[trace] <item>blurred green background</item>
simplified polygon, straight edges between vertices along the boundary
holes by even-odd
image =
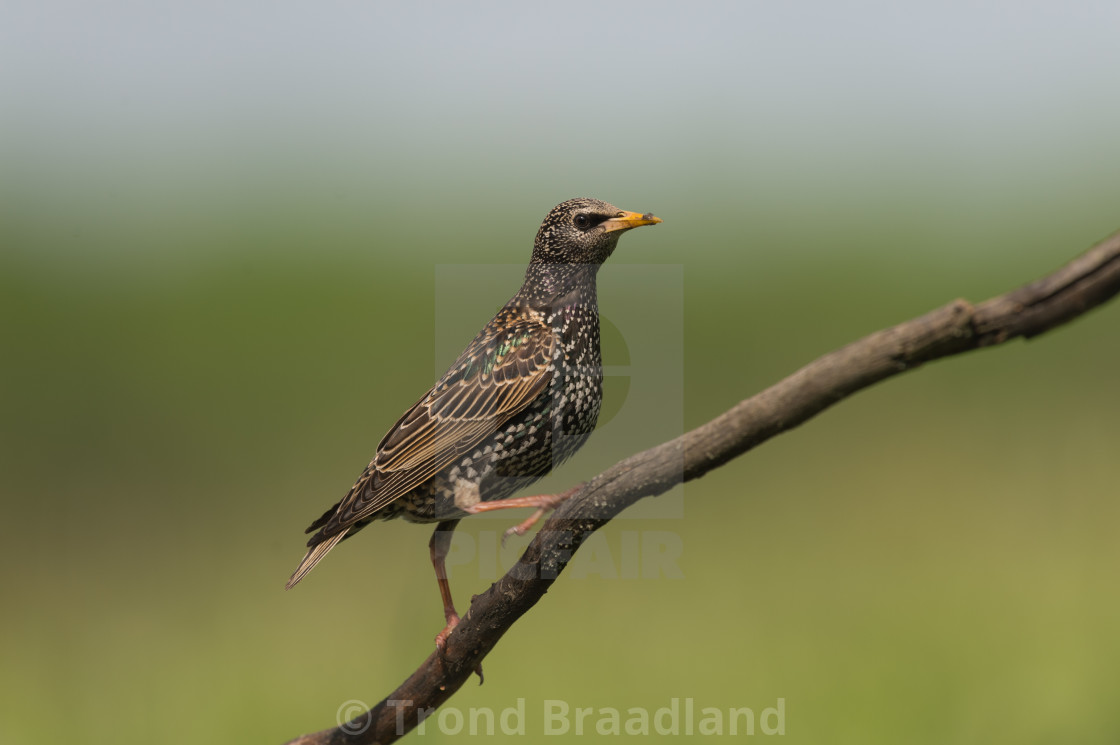
[[[0,631],[0,742],[277,742],[330,725],[346,700],[379,701],[426,656],[442,623],[422,525],[379,523],[339,549],[293,592],[281,588],[302,554],[302,528],[348,489],[385,431],[458,350],[436,345],[441,266],[524,263],[540,219],[557,201],[584,194],[664,217],[664,224],[626,236],[599,288],[608,318],[656,305],[682,328],[669,331],[657,366],[631,359],[624,327],[606,334],[606,364],[630,367],[631,381],[612,380],[606,405],[622,433],[592,443],[542,487],[563,488],[664,437],[651,420],[692,428],[832,348],[961,296],[978,301],[1043,275],[1120,227],[1120,100],[1115,96],[1120,11],[1114,3],[773,3],[406,6],[359,3],[12,3],[0,23],[0,253],[2,538],[8,557]],[[449,705],[501,709],[525,698],[527,735],[541,734],[543,701],[652,710],[691,696],[699,707],[785,706],[788,742],[1115,742],[1120,739],[1119,424],[1120,310],[1114,303],[1042,338],[948,360],[876,387],[687,487],[678,514],[619,518],[485,661],[486,685],[467,685]],[[451,584],[461,608],[496,577],[494,535],[514,517],[463,525]],[[628,389],[661,370],[683,370],[683,392],[660,413],[627,406]],[[517,288],[465,283],[463,326],[476,329]],[[668,266],[682,278],[668,299],[626,280],[628,265]],[[422,741],[462,741],[430,725]],[[643,565],[642,547],[669,553]]]

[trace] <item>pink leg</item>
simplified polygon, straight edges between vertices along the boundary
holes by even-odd
[[[469,514],[476,514],[495,510],[525,507],[537,507],[536,511],[525,520],[520,523],[509,528],[503,533],[503,542],[510,535],[523,535],[547,513],[578,492],[585,484],[581,484],[559,494],[529,496],[498,500],[480,502],[462,509]]]
[[[453,532],[459,519],[440,522],[437,526],[429,543],[430,554],[437,579],[445,614],[446,625],[435,638],[435,643],[438,651],[442,654],[446,646],[446,640],[461,619],[455,610],[448,581],[445,562],[451,543]],[[483,680],[483,672],[480,664],[473,670],[479,677],[481,686]]]
[[[460,620],[454,606],[447,576],[445,561],[458,520],[441,521],[433,533],[429,543],[430,554],[440,592],[445,614],[446,626],[435,638],[436,647],[442,652],[447,638]]]

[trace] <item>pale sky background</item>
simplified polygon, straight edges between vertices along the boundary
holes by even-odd
[[[406,229],[433,209],[524,216],[510,235],[532,231],[549,205],[582,193],[702,223],[731,209],[746,220],[786,213],[791,223],[836,221],[838,230],[899,214],[945,230],[965,222],[976,227],[1037,218],[1051,207],[1064,215],[1054,231],[1084,225],[1088,241],[1116,227],[1120,188],[1120,2],[921,2],[503,3],[457,4],[345,2],[48,2],[8,2],[0,13],[0,161],[5,219],[23,252],[107,256],[204,255],[214,226],[248,215],[312,223],[322,251],[346,242],[325,234],[324,225],[350,225],[357,234]],[[940,233],[943,243],[957,246],[964,235]],[[152,246],[152,234],[169,236],[166,245]]]

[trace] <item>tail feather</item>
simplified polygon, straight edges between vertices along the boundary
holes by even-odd
[[[291,589],[340,541],[347,535],[349,527],[319,543],[311,547],[296,570],[286,584],[285,589]]]
[[[324,512],[322,516],[315,520],[304,532],[310,534],[322,528],[332,519],[341,505],[341,501]]]

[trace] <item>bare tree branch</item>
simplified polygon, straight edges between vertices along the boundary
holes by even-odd
[[[676,485],[701,476],[771,438],[793,428],[846,397],[881,380],[915,368],[929,361],[1006,342],[1017,337],[1031,338],[1082,314],[1120,293],[1120,236],[1118,232],[1049,276],[974,306],[960,299],[920,317],[880,331],[819,358],[773,386],[740,403],[713,420],[677,438],[627,458],[591,480],[553,514],[512,569],[472,602],[471,608],[448,639],[444,657],[433,652],[399,688],[366,713],[341,726],[291,740],[290,745],[393,742],[418,724],[420,708],[430,714],[459,688],[510,627],[543,596],[587,537],[639,499],[660,494]]]

